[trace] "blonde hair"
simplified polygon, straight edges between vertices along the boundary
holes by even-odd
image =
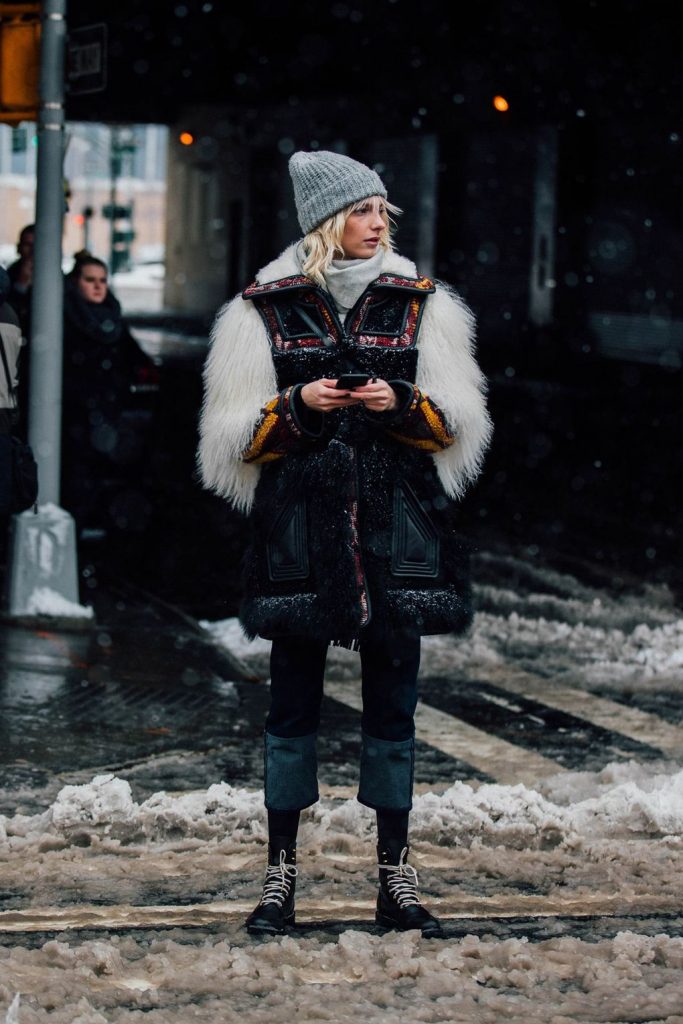
[[[394,247],[392,237],[397,227],[396,223],[389,214],[396,216],[401,214],[401,209],[381,197],[369,197],[351,204],[330,217],[304,236],[302,243],[305,256],[302,268],[305,274],[319,284],[324,285],[324,272],[334,259],[345,258],[341,242],[347,220],[350,214],[376,199],[386,208],[383,217],[386,226],[380,235],[379,244],[384,251],[392,251]]]

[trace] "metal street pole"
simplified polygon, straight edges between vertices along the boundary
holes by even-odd
[[[78,583],[74,521],[70,515],[59,507],[60,487],[62,391],[63,280],[61,267],[64,202],[63,173],[64,135],[64,72],[66,29],[66,0],[44,0],[42,11],[38,137],[34,271],[31,312],[31,373],[29,407],[29,438],[39,467],[39,513],[26,512],[12,518],[8,605],[9,617],[77,615]]]
[[[118,178],[121,168],[121,159],[119,147],[118,128],[112,127],[110,131],[110,198],[109,202],[110,210],[110,248],[109,271],[112,276],[117,272],[115,243],[116,221],[117,189]]]
[[[29,439],[39,464],[40,504],[50,503],[59,504],[61,437],[62,322],[63,303],[62,240],[64,205],[63,176],[64,124],[64,65],[66,0],[47,0],[43,5],[41,45],[40,106],[38,133],[35,251],[31,315],[31,391],[29,403]]]

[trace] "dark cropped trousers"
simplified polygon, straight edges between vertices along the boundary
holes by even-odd
[[[414,758],[414,715],[417,702],[417,677],[420,659],[420,637],[377,634],[368,628],[361,639],[360,659],[362,679],[361,759],[358,798],[361,803],[378,810],[407,811],[412,805]],[[328,644],[297,636],[273,640],[271,656],[271,702],[265,729],[265,804],[269,810],[289,811],[302,809],[318,801],[316,745]]]

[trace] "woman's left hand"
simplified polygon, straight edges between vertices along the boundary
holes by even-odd
[[[359,398],[368,410],[375,412],[386,412],[395,410],[398,405],[398,399],[395,391],[386,381],[380,378],[375,378],[366,385],[352,389],[352,394],[355,398]]]

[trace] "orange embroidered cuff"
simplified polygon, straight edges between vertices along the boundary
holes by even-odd
[[[410,446],[419,448],[428,452],[435,452],[443,450],[455,442],[455,437],[449,430],[443,413],[439,407],[415,385],[413,385],[413,396],[408,406],[399,418],[391,422],[391,429],[387,431],[391,437]]]
[[[316,414],[304,407],[299,395],[301,384],[287,388],[269,401],[263,409],[250,443],[241,455],[244,462],[260,464],[280,458],[289,453],[305,448],[318,439],[322,433],[322,414]],[[302,413],[305,409],[306,422],[304,425]]]

